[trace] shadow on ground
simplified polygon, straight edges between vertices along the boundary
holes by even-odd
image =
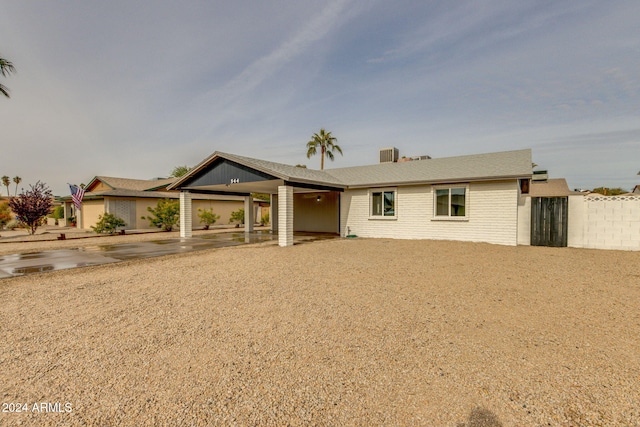
[[[456,427],[503,427],[503,425],[494,413],[487,409],[479,407],[472,410],[466,422],[456,424]]]

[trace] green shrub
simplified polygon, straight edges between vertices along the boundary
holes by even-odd
[[[116,232],[118,227],[123,227],[127,225],[124,220],[110,213],[106,213],[99,216],[98,221],[95,226],[91,226],[92,230],[99,234],[112,234]]]
[[[151,207],[146,208],[152,214],[141,218],[150,222],[152,226],[161,228],[165,231],[171,231],[178,222],[180,213],[180,206],[178,200],[162,199],[159,200],[155,209]]]
[[[12,218],[5,226],[5,228],[8,230],[13,230],[17,228],[23,228],[19,222],[17,220],[13,219]]]
[[[270,217],[268,212],[263,215],[262,215],[260,223],[264,226],[264,225],[269,224]]]
[[[244,224],[244,218],[245,220],[244,212],[244,208],[243,210],[242,208],[237,211],[232,212],[231,215],[230,219],[230,223],[236,222],[238,224],[236,225]]]
[[[5,202],[0,204],[0,229],[1,229],[10,222],[13,218],[9,205],[7,202]]]
[[[212,208],[210,209],[198,209],[199,212],[198,217],[200,218],[200,222],[204,224],[204,230],[208,230],[211,225],[215,223],[219,218],[220,220],[220,216],[214,213]]]
[[[53,211],[53,218],[57,219],[61,219],[64,218],[64,206],[56,206]]]

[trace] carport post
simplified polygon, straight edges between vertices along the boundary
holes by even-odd
[[[293,187],[289,186],[278,186],[278,236],[279,246],[293,246]]]
[[[254,228],[254,213],[253,200],[252,196],[244,196],[244,220],[245,232],[253,232]]]
[[[191,193],[188,191],[180,191],[180,238],[192,238],[192,204]]]

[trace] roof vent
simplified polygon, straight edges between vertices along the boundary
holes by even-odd
[[[384,163],[397,162],[399,157],[399,151],[396,147],[392,147],[390,148],[386,148],[380,149],[380,163]]]

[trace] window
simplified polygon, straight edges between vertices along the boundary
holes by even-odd
[[[462,218],[466,217],[467,211],[467,201],[466,199],[467,187],[452,187],[448,188],[437,188],[435,192],[435,217],[453,217]]]
[[[388,217],[390,218],[395,217],[396,213],[395,204],[396,194],[396,190],[375,190],[370,193],[371,204],[370,215],[372,217]]]

